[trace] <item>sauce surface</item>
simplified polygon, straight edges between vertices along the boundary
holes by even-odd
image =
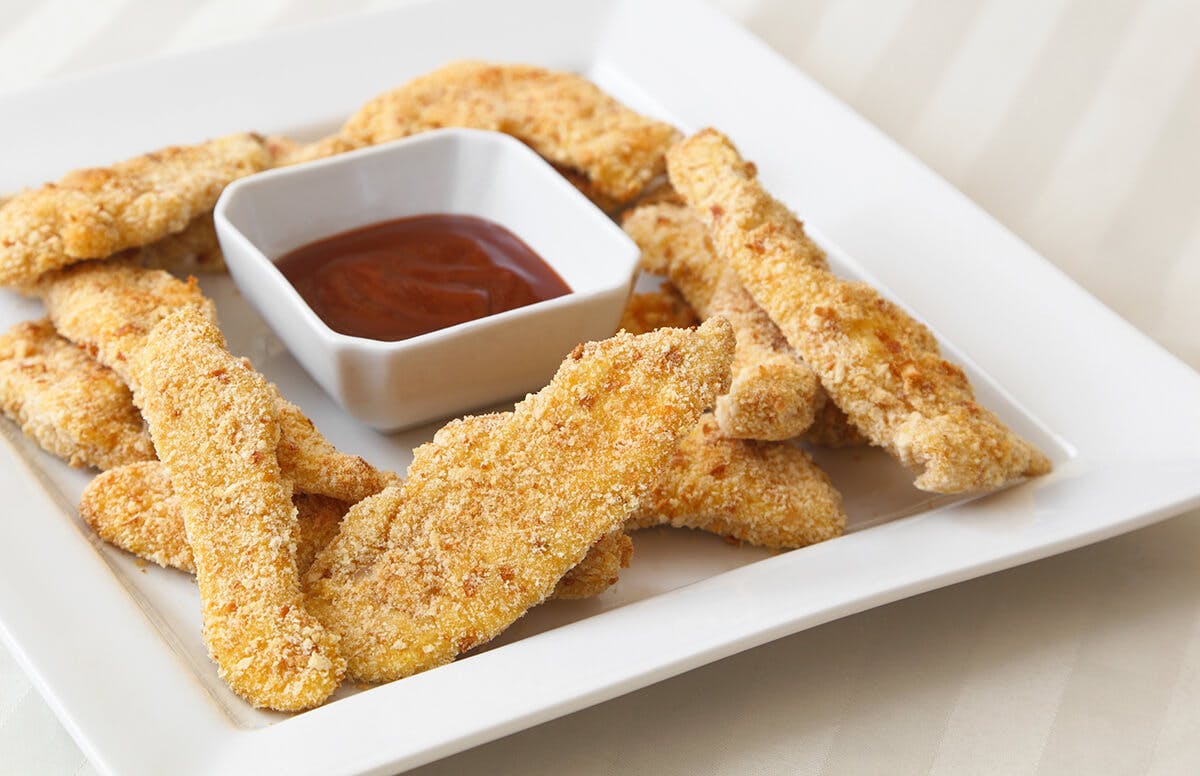
[[[314,311],[332,330],[349,335],[385,341],[397,341],[570,293],[570,289],[555,271],[519,238],[499,224],[469,215],[427,214],[377,223],[316,241],[287,253],[275,264]]]

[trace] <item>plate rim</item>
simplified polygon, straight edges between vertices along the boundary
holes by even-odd
[[[315,756],[302,748],[290,764],[303,771],[355,773],[414,766],[601,701],[773,639],[863,609],[1118,535],[1200,504],[1200,409],[1169,427],[1122,447],[1124,433],[1159,421],[1162,408],[1144,404],[1091,434],[1073,417],[1065,439],[1075,452],[1049,479],[1022,485],[969,506],[972,526],[958,520],[965,508],[953,507],[904,519],[828,543],[781,555],[613,610],[259,729],[235,728],[163,643],[160,634],[73,521],[48,520],[4,528],[34,548],[52,541],[65,562],[82,571],[94,594],[87,607],[74,606],[70,587],[38,591],[48,610],[70,612],[72,630],[92,634],[119,626],[122,642],[82,656],[28,609],[20,578],[38,578],[37,560],[0,547],[0,557],[19,573],[0,575],[0,636],[98,770],[148,773],[167,764],[240,773],[280,765],[280,752],[305,742],[320,742],[333,726],[348,746],[369,748],[353,760],[344,752]],[[719,45],[728,56],[806,95],[825,94],[823,108],[854,129],[890,173],[930,186],[996,245],[991,250],[1031,273],[1035,294],[1048,287],[1085,322],[1109,338],[1107,353],[1126,357],[1162,382],[1155,387],[1168,401],[1200,390],[1200,376],[1103,306],[948,184],[740,27],[712,9],[689,0],[667,0],[652,7],[654,16],[689,15],[691,42],[668,36],[665,49],[688,62],[697,40]],[[675,656],[600,668],[580,676],[551,666],[519,704],[484,703],[455,730],[415,743],[396,737],[381,720],[407,704],[427,704],[443,729],[449,712],[434,707],[441,683],[467,687],[495,672],[519,670],[532,654],[553,654],[565,642],[582,639],[611,648],[631,644],[617,629],[641,625],[640,645],[695,639]],[[868,552],[884,532],[899,544],[934,542],[933,555],[971,548],[979,525],[1010,522],[1014,514],[1030,517],[1019,533],[994,538],[989,553],[957,564],[944,558],[938,573],[908,577],[895,559],[881,559],[873,581],[846,579],[839,595],[801,611],[794,597],[777,601],[780,585],[807,580],[817,569],[864,543]],[[170,62],[196,63],[311,36],[465,6],[478,9],[482,2],[420,2],[294,28],[209,49],[134,62],[0,96],[0,106],[91,88]],[[151,742],[126,728],[131,713],[113,714],[103,700],[130,697],[130,682],[104,673],[112,650],[126,653],[147,671],[132,689],[139,700],[185,699],[186,733]],[[64,508],[7,434],[0,451],[0,485],[30,512],[59,512]],[[742,592],[750,590],[756,624],[740,624],[739,636],[714,632],[706,622],[672,623],[669,632],[654,623],[665,613],[703,601],[707,610],[733,611],[747,604]],[[1102,516],[1085,531],[1049,521],[1062,499]],[[857,266],[896,299],[914,298],[909,281],[886,268]],[[1114,472],[1158,485],[1157,498],[1122,498]],[[731,132],[750,158],[776,158],[758,131]],[[637,39],[614,41],[597,32],[595,59],[627,55]],[[600,13],[609,26],[645,9],[624,0]],[[1043,400],[1016,403],[1037,419],[1061,418],[1054,403]],[[820,217],[830,205],[802,208],[828,232],[846,231],[844,219]],[[877,253],[876,244],[832,239],[851,256]],[[797,208],[812,195],[801,187],[782,186],[788,202]],[[769,188],[784,174],[767,160],[761,164]],[[936,324],[954,316],[952,308],[921,311]],[[162,728],[161,714],[148,704],[140,716]],[[840,579],[852,570],[829,566],[827,579]],[[1031,380],[1020,380],[1014,395],[1026,399]],[[553,7],[549,0],[524,0],[528,9]],[[682,84],[687,77],[668,71],[650,91],[674,77]],[[1035,529],[1040,544],[1015,543]],[[1029,326],[1014,329],[1018,342],[1030,339]],[[1011,288],[1007,274],[988,264],[987,269]],[[1111,388],[1114,397],[1137,386],[1124,383]],[[1094,367],[1100,351],[1088,352],[1085,365]],[[200,691],[205,708],[189,706]],[[1046,348],[1053,350],[1063,338],[1051,336]],[[890,588],[878,577],[894,573]]]

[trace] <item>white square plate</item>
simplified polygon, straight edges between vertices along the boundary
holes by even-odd
[[[933,173],[746,33],[706,8],[680,0],[653,2],[472,1],[416,4],[221,48],[110,70],[0,97],[0,192],[50,179],[75,166],[105,163],[169,143],[190,142],[244,128],[312,137],[331,128],[372,95],[457,57],[537,63],[581,72],[627,103],[691,130],[711,124],[727,132],[760,168],[765,184],[819,229],[839,271],[871,280],[926,321],[971,374],[983,401],[1055,458],[1053,475],[972,502],[931,499],[909,488],[909,476],[877,452],[853,451],[821,457],[845,495],[853,533],[828,543],[774,556],[692,532],[659,530],[638,535],[635,563],[614,589],[594,600],[545,604],[515,625],[493,648],[415,677],[364,692],[348,690],[322,708],[292,717],[254,712],[225,689],[203,651],[195,587],[183,574],[142,566],[94,539],[73,508],[88,475],[67,469],[0,423],[10,443],[0,447],[0,631],[96,766],[122,774],[275,772],[341,774],[392,771],[419,764],[592,704],[786,634],[877,605],[1116,535],[1200,504],[1200,378],[1111,313]],[[350,420],[310,381],[223,277],[205,280],[233,349],[248,356],[341,447],[400,471],[432,428],[383,437]],[[37,304],[6,294],[0,297],[0,325],[39,315]]]

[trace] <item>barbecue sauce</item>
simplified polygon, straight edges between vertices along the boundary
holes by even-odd
[[[320,318],[333,330],[348,335],[384,341],[401,340],[570,293],[570,289],[552,268],[515,235],[498,224],[470,215],[428,214],[377,223],[325,238],[295,249],[278,260],[276,266]]]

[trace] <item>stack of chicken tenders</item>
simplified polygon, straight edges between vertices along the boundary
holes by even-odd
[[[710,128],[685,138],[676,128],[630,111],[582,77],[532,66],[456,61],[366,103],[337,133],[311,144],[243,132],[191,147],[172,147],[0,199],[0,284],[43,301],[47,315],[0,334],[0,409],[40,446],[69,463],[101,470],[83,493],[79,514],[104,540],[150,561],[195,575],[201,594],[205,641],[220,676],[254,706],[294,712],[324,703],[345,679],[386,683],[445,663],[493,638],[533,607],[549,599],[594,596],[615,583],[634,548],[627,532],[661,524],[700,529],[776,550],[803,546],[841,535],[846,522],[840,496],[804,446],[877,445],[913,472],[917,489],[938,493],[978,493],[1050,471],[1048,459],[976,402],[965,373],[942,356],[931,332],[869,286],[837,277],[798,219],[768,192],[728,138]],[[506,412],[452,420],[419,449],[403,478],[335,448],[279,389],[227,348],[212,304],[190,274],[224,270],[211,212],[222,189],[239,177],[443,127],[466,127],[508,133],[532,147],[622,225],[642,250],[643,269],[667,279],[660,291],[632,296],[619,334],[573,349],[548,385]]]

